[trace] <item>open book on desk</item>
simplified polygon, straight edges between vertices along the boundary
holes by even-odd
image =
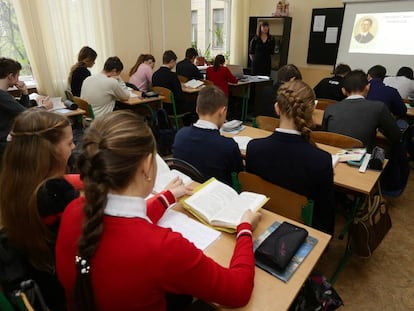
[[[360,161],[367,151],[366,148],[350,148],[346,149],[343,149],[338,151],[336,154],[339,158],[339,162],[356,161]]]
[[[153,190],[153,193],[157,193],[162,192],[165,188],[173,179],[177,177],[181,178],[184,184],[187,185],[189,184],[193,181],[190,177],[183,173],[177,170],[173,169],[171,170],[162,158],[157,154],[156,158],[157,166],[157,173],[155,182]]]
[[[195,89],[200,87],[205,84],[204,83],[204,82],[200,80],[192,79],[184,83],[184,86],[189,88],[193,88]]]
[[[237,227],[240,223],[244,212],[248,209],[256,211],[262,207],[269,199],[264,195],[251,192],[243,192],[239,194],[231,187],[213,178],[211,178],[199,187],[193,195],[183,200],[182,201],[184,208],[190,212],[202,222],[207,224],[218,230],[234,233]]]

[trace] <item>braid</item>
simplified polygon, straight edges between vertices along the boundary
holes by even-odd
[[[297,130],[301,133],[301,136],[305,138],[308,142],[312,143],[310,138],[311,128],[313,124],[312,115],[314,107],[314,94],[311,88],[301,80],[293,80],[295,81],[286,82],[279,88],[277,100],[279,108],[286,117],[293,120]]]
[[[84,135],[82,151],[78,158],[78,165],[81,177],[84,182],[86,203],[84,207],[85,220],[83,224],[82,233],[79,239],[77,255],[75,259],[77,270],[76,280],[71,301],[72,310],[96,310],[96,307],[92,284],[91,273],[94,273],[91,261],[95,254],[100,242],[104,228],[103,223],[105,208],[107,204],[107,196],[110,191],[124,189],[134,180],[138,167],[147,156],[155,152],[155,142],[151,131],[142,118],[133,113],[125,111],[119,111],[96,118]]]

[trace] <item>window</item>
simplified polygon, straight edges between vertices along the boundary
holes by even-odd
[[[224,32],[224,9],[213,9],[213,48],[223,48],[224,42],[224,36],[223,38]]]
[[[30,64],[28,60],[27,54],[23,43],[14,8],[11,0],[0,0],[0,56],[5,57],[11,58],[18,61],[22,65],[22,69],[20,73],[22,80],[26,81],[30,81],[32,78],[32,74]]]
[[[197,32],[198,32],[197,28],[198,23],[197,12],[196,10],[193,10],[191,15],[192,21],[192,45],[193,47],[197,47]]]
[[[191,0],[192,18],[192,32],[193,46],[197,48],[200,56],[204,56],[209,61],[213,60],[217,54],[222,54],[228,57],[230,52],[230,28],[231,22],[230,18],[231,0]],[[197,14],[195,18],[194,14],[195,10]],[[195,36],[194,32],[198,32]]]

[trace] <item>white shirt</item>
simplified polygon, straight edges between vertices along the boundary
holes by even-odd
[[[403,99],[406,98],[410,98],[414,99],[414,80],[410,80],[410,79],[404,76],[396,76],[392,77],[387,77],[383,80],[384,84],[392,87],[397,89]]]
[[[107,196],[107,204],[104,210],[104,214],[112,216],[130,218],[142,218],[146,220],[152,224],[151,220],[147,217],[146,210],[147,212],[146,202],[144,198],[113,194],[109,193]]]
[[[301,135],[301,132],[297,131],[298,130],[288,129],[280,128],[276,128],[275,131],[278,132],[284,133],[297,135]]]
[[[113,111],[115,104],[116,100],[124,100],[128,99],[130,94],[128,90],[119,82],[114,78],[108,77],[102,73],[98,73],[98,74],[90,76],[84,80],[81,90],[81,98],[86,100],[92,107],[95,117],[103,115]]]
[[[193,126],[204,129],[209,129],[216,130],[218,129],[217,125],[209,121],[199,119],[196,123],[193,124]]]

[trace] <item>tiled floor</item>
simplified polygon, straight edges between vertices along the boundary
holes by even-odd
[[[398,198],[387,198],[393,226],[380,245],[375,251],[371,258],[365,259],[352,256],[347,264],[340,274],[335,284],[335,288],[343,300],[345,305],[341,310],[414,310],[414,170],[411,171],[407,187],[402,195]],[[337,235],[332,241],[329,249],[323,256],[317,266],[318,270],[328,277],[332,275],[335,266],[343,253],[345,242],[338,240]],[[344,222],[339,215],[337,224]]]

